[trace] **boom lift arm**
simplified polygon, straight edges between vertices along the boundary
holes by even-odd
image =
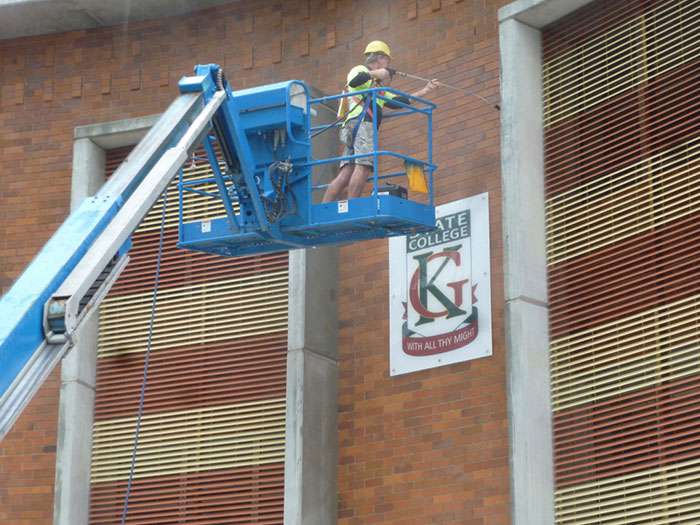
[[[33,395],[74,342],[73,337],[83,320],[101,301],[128,261],[129,236],[161,194],[211,124],[210,120],[226,96],[222,90],[206,104],[202,93],[184,94],[178,97],[110,179],[96,195],[88,199],[66,220],[0,302],[0,439],[4,436]]]
[[[194,76],[184,77],[179,84],[181,93],[98,193],[87,199],[70,215],[0,301],[0,441],[54,367],[74,344],[76,335],[85,319],[96,309],[128,262],[129,237],[199,145],[204,145],[214,175],[213,179],[186,181],[180,178],[180,202],[179,247],[228,255],[238,255],[405,234],[434,228],[431,152],[426,162],[390,152],[374,151],[375,168],[379,155],[391,155],[423,167],[431,178],[428,204],[377,193],[377,169],[375,169],[373,197],[355,199],[343,205],[313,203],[312,166],[339,159],[312,160],[311,151],[311,103],[307,86],[298,80],[233,92],[218,65],[197,65]],[[219,200],[225,215],[218,220],[183,221],[183,202],[194,193]],[[430,134],[432,104],[422,101],[429,106],[414,110],[427,115]],[[367,94],[373,105],[381,94],[372,92]],[[208,190],[214,184],[217,192]]]

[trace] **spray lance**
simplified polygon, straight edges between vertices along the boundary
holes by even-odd
[[[460,92],[467,96],[472,96],[477,98],[488,104],[492,107],[498,111],[500,111],[500,106],[497,104],[492,104],[485,98],[477,94],[459,87],[444,83],[445,82],[436,82],[437,85],[456,91]],[[409,78],[426,82],[430,82],[430,79],[396,70],[386,68],[391,72],[396,75],[402,77]]]
[[[500,105],[491,103],[485,98],[475,93],[459,87],[438,81],[436,84],[443,87],[459,92],[466,96],[476,97],[498,111],[500,111]],[[428,82],[432,81],[430,79],[416,75],[400,71],[386,67],[387,71],[390,73],[391,77],[397,76]],[[346,117],[343,115],[330,124],[322,127],[321,129],[311,134],[311,138],[312,138],[335,126]]]

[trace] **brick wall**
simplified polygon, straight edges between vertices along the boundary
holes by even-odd
[[[366,41],[381,37],[391,43],[397,68],[472,89],[494,101],[498,93],[497,29],[496,10],[505,1],[469,0],[312,1],[308,0],[242,2],[189,15],[110,28],[0,41],[0,288],[4,292],[69,211],[72,135],[74,126],[159,113],[177,95],[177,80],[197,63],[222,62],[235,89],[290,78],[301,78],[327,92],[338,92],[348,69],[359,62]],[[490,191],[494,357],[389,379],[388,373],[388,269],[386,240],[341,249],[340,306],[341,334],[339,513],[340,523],[508,523],[509,517],[500,208],[498,114],[478,101],[441,89],[434,98],[440,106],[435,118],[435,159],[440,168],[437,174],[437,203]],[[58,385],[55,373],[0,447],[0,522],[50,524]],[[388,122],[381,135],[385,146],[421,147],[418,136],[397,136]],[[411,92],[421,84],[401,80],[394,85]]]
[[[60,372],[56,369],[49,377],[14,425],[12,430],[0,443],[0,523],[18,525],[48,524],[52,522],[57,431],[58,405],[57,395],[59,390]]]

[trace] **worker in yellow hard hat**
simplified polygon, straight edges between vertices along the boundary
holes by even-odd
[[[377,53],[382,54],[391,59],[391,55],[390,48],[384,41],[376,40],[369,43],[366,47],[364,52],[365,56],[369,55],[371,53]]]
[[[410,105],[410,99],[386,91],[381,95],[389,100],[377,99],[377,115],[372,115],[371,98],[364,95],[358,95],[343,98],[339,112],[339,117],[344,118],[340,133],[340,141],[344,146],[343,157],[352,155],[371,154],[373,150],[373,122],[376,116],[377,130],[381,122],[383,106],[396,110],[400,105],[392,103],[391,99]],[[350,93],[390,84],[396,71],[389,67],[392,58],[389,45],[382,41],[376,40],[369,43],[365,49],[365,63],[352,68],[347,76],[345,90]],[[329,185],[323,198],[323,202],[336,201],[347,188],[347,198],[357,198],[361,195],[374,164],[371,156],[341,161],[339,173]],[[438,81],[434,78],[420,90],[411,95],[417,97],[423,97],[438,87]]]

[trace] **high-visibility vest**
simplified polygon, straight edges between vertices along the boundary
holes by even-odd
[[[363,110],[364,101],[365,95],[357,95],[342,98],[338,111],[338,117],[345,117],[344,123],[353,118],[360,116]],[[371,79],[360,85],[355,87],[349,86],[349,82],[361,72],[369,73],[369,69],[363,65],[359,65],[352,68],[348,74],[345,88],[343,93],[350,93],[369,89],[378,85]],[[385,97],[389,99],[394,98],[394,94],[387,92],[379,92]],[[377,102],[378,107],[383,107],[386,101],[378,97]],[[372,110],[371,105],[367,108],[367,112],[372,116]]]

